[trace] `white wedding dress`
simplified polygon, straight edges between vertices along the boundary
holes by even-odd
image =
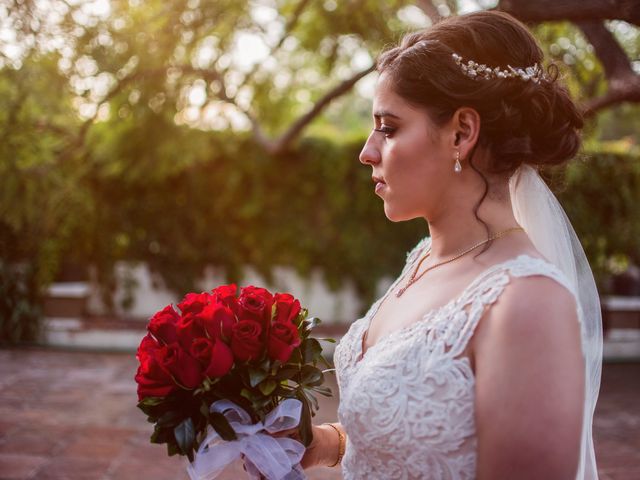
[[[336,347],[334,359],[340,394],[338,417],[347,434],[347,444],[342,466],[344,479],[416,479],[459,480],[476,478],[476,443],[474,417],[474,376],[469,360],[461,355],[472,336],[486,306],[494,303],[512,278],[533,275],[543,275],[552,278],[574,293],[565,275],[554,265],[540,258],[522,255],[490,267],[469,284],[461,295],[443,306],[425,313],[421,320],[383,337],[362,355],[362,339],[371,319],[384,299],[429,246],[430,237],[425,237],[407,255],[407,261],[402,273],[381,298],[373,304],[365,316],[355,321]]]

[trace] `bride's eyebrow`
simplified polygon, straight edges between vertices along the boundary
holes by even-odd
[[[375,119],[379,119],[382,117],[387,117],[396,119],[400,119],[400,117],[390,112],[385,110],[381,110],[381,111],[374,112],[373,115]]]

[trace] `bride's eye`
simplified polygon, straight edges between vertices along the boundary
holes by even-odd
[[[373,129],[374,131],[384,133],[385,137],[388,138],[394,133],[396,129],[388,126],[381,125],[379,128],[375,128]]]

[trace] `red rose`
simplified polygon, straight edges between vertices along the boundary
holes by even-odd
[[[252,286],[248,286],[241,289],[241,293],[238,299],[239,310],[238,314],[238,318],[242,320],[254,320],[259,322],[265,335],[268,335],[268,330],[271,319],[272,306],[274,301],[273,297],[267,289]]]
[[[203,379],[203,373],[199,362],[185,351],[176,343],[163,346],[156,352],[156,356],[162,367],[165,371],[171,374],[179,385],[187,389],[192,389],[200,385]]]
[[[212,299],[210,294],[206,292],[200,293],[187,293],[183,299],[178,305],[180,312],[184,315],[188,313],[199,313]]]
[[[176,324],[180,320],[180,316],[174,309],[172,305],[167,305],[164,309],[156,313],[151,319],[147,328],[150,333],[158,340],[164,344],[168,344],[177,341]]]
[[[225,343],[220,340],[203,338],[199,338],[194,341],[191,347],[191,355],[198,360],[203,367],[205,376],[212,378],[216,378],[224,376],[231,368],[233,364],[233,355],[231,350]]]
[[[216,302],[212,302],[203,309],[198,315],[202,321],[202,325],[210,338],[222,339],[225,341],[229,342],[231,337],[231,331],[233,326],[236,322],[236,318],[232,310],[223,304]]]
[[[271,360],[279,360],[283,363],[287,362],[291,356],[293,350],[301,344],[297,328],[294,324],[287,322],[275,322],[271,327],[268,348],[268,355]]]
[[[299,300],[295,299],[291,294],[285,293],[276,293],[274,296],[274,301],[276,305],[276,315],[274,319],[275,322],[293,323],[297,325],[296,319],[301,311],[301,306]]]
[[[183,316],[178,323],[176,328],[178,341],[179,343],[185,351],[190,351],[192,342],[197,338],[206,337],[205,331],[202,318],[199,315],[190,313]]]
[[[149,355],[155,350],[161,346],[151,335],[147,334],[142,339],[139,345],[138,350],[136,356],[141,364],[143,359],[144,358]]]
[[[259,358],[263,350],[263,343],[261,338],[262,332],[262,328],[260,324],[252,320],[241,320],[233,326],[232,330],[231,345],[231,349],[236,359],[240,361],[246,361]]]
[[[229,285],[224,285],[214,288],[211,292],[212,297],[219,302],[223,304],[232,310],[234,314],[238,314],[238,307],[236,295],[237,293],[237,284],[231,284]]]
[[[167,371],[163,369],[157,357],[157,352],[161,347],[148,333],[141,341],[137,354],[138,359],[140,363],[135,376],[135,380],[138,384],[137,391],[139,400],[148,397],[164,397],[170,394],[177,387],[171,375]]]

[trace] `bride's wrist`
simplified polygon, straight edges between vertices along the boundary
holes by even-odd
[[[322,428],[325,441],[322,450],[324,453],[322,464],[323,466],[332,467],[338,466],[341,462],[346,445],[346,435],[338,425],[329,423],[325,423],[319,426]]]

